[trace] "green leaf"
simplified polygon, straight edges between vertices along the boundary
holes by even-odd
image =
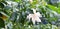
[[[4,8],[4,4],[0,2],[0,8]]]
[[[16,2],[20,2],[22,0],[15,0]]]
[[[54,7],[56,6],[48,5],[47,5],[50,9],[59,13],[60,13],[60,8]]]
[[[4,20],[0,18],[0,28],[4,28],[5,27]]]
[[[1,1],[0,4],[0,8],[4,8],[5,4],[7,5],[7,2],[3,1]]]

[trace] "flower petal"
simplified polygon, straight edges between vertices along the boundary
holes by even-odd
[[[39,17],[42,17],[42,15],[38,12],[35,14]]]
[[[27,17],[27,19],[31,20],[29,19],[31,19],[33,14],[29,14]]]

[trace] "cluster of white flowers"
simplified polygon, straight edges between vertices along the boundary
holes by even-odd
[[[32,9],[34,14],[30,14],[26,17],[30,20],[32,17],[32,21],[34,25],[36,20],[36,22],[41,22],[41,20],[42,19],[38,18],[43,16],[38,12],[36,12],[36,9]]]

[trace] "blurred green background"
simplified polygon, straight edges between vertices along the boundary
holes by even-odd
[[[60,0],[0,0],[0,29],[60,29]],[[33,25],[32,21],[28,21],[27,16],[29,14],[33,14],[33,11],[30,9],[35,8],[37,9],[37,13],[38,12],[43,16],[40,18],[42,22],[34,24]]]

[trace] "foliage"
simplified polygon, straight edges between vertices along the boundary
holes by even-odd
[[[49,1],[47,0],[32,0],[34,1],[30,0],[32,1],[28,0],[0,0],[0,28],[11,29],[58,29],[60,20],[60,7],[55,6],[51,5],[47,3]],[[32,8],[37,9],[36,11],[40,13],[42,16],[41,18],[40,18],[42,22],[34,24],[33,24],[31,20],[30,22],[27,18],[28,13],[29,14],[33,14]],[[60,5],[58,2],[58,6]],[[4,19],[3,20],[3,18],[4,18]],[[1,27],[1,25],[2,25],[2,26]],[[5,27],[4,28],[4,26],[5,26]]]

